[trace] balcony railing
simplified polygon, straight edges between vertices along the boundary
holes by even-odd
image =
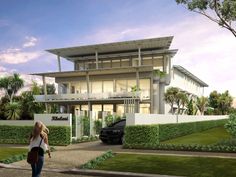
[[[89,93],[71,94],[62,94],[44,95],[34,95],[36,102],[47,102],[64,101],[71,101],[96,100],[121,99],[129,98],[144,99],[150,99],[149,92],[108,92],[106,93]]]

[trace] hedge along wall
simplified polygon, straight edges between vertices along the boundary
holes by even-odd
[[[143,125],[127,126],[125,129],[125,140],[124,147],[129,148],[135,147],[136,148],[154,147],[160,144],[160,142],[166,140],[178,137],[197,132],[200,132],[205,130],[223,125],[226,123],[227,119],[222,119],[224,120],[217,120],[207,121],[197,122],[183,123],[169,124],[147,125]]]
[[[0,125],[0,143],[3,144],[28,144],[29,142],[29,138],[30,134],[32,131],[32,126],[16,126]],[[49,135],[49,144],[52,145],[66,145],[70,144],[71,140],[71,128],[68,126],[48,126],[50,132]]]

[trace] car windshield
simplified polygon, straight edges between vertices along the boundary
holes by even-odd
[[[125,126],[126,122],[125,120],[118,122],[113,124],[113,127],[121,127]]]

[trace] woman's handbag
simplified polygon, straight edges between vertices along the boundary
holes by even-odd
[[[34,164],[38,162],[38,158],[39,148],[42,142],[43,138],[42,138],[38,147],[38,150],[36,150],[32,151],[31,149],[30,153],[29,151],[27,157],[27,162],[30,164]]]

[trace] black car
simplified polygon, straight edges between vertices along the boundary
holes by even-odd
[[[100,140],[104,143],[114,143],[114,142],[122,144],[124,140],[124,129],[126,124],[126,120],[125,119],[121,119],[123,120],[118,121],[107,127],[103,128],[102,129],[99,136]]]

